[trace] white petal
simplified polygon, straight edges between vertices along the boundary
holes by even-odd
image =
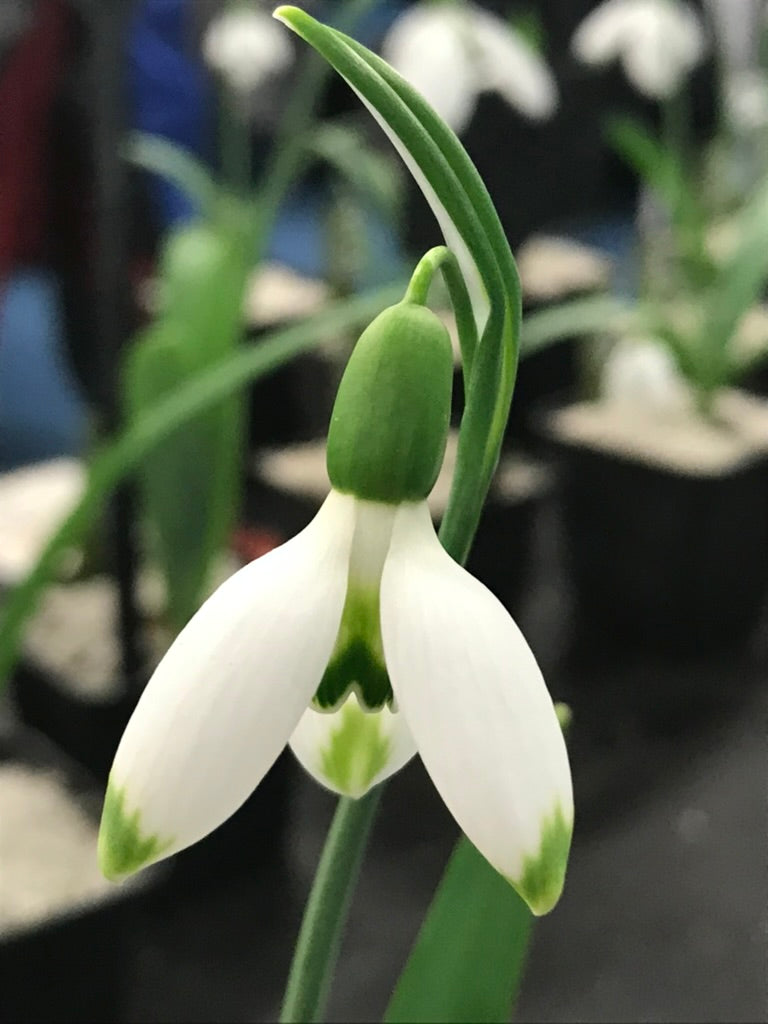
[[[395,697],[413,735],[426,768],[457,823],[490,863],[514,885],[536,913],[544,913],[554,905],[562,887],[573,816],[572,790],[567,754],[555,710],[535,660],[522,634],[498,600],[445,553],[435,536],[426,504],[402,505],[397,516],[382,580],[381,615],[385,656]]]
[[[469,122],[477,100],[477,78],[457,25],[456,11],[451,7],[415,5],[397,18],[382,44],[382,57],[418,91],[453,130],[460,133]]]
[[[240,570],[214,593],[179,635],[148,684],[121,741],[112,770],[100,848],[105,874],[120,875],[177,851],[204,837],[240,807],[282,751],[319,683],[335,642],[345,597],[349,551],[354,529],[355,499],[332,492],[311,524],[292,540]],[[128,848],[141,840],[148,844],[146,858]],[[126,838],[126,828],[135,814],[134,834]]]
[[[501,20],[477,8],[472,8],[472,30],[477,48],[481,86],[484,91],[496,91],[514,108],[527,117],[538,120],[548,118],[554,113],[557,103],[557,90],[554,78],[543,59],[515,32]]]
[[[634,0],[607,0],[596,8],[582,21],[573,37],[571,45],[575,56],[585,64],[596,66],[606,65],[619,56],[631,25]]]
[[[623,63],[628,78],[639,91],[653,99],[664,99],[676,92],[684,78],[700,59],[704,48],[703,34],[695,14],[684,7],[673,6],[664,0],[646,0],[646,6],[638,9],[631,38],[627,40],[624,49]]]
[[[363,712],[354,692],[339,710],[332,713],[321,713],[311,709],[305,712],[290,741],[291,749],[304,768],[324,786],[343,795],[360,798],[373,787],[403,767],[416,754],[416,747],[402,714],[393,712],[386,708],[376,712]]]

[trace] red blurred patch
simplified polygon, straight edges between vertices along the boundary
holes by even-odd
[[[247,563],[267,553],[282,544],[287,539],[284,535],[268,527],[259,525],[242,526],[235,530],[232,540],[232,547],[236,554]]]

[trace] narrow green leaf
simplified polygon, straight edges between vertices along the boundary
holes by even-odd
[[[397,175],[389,158],[367,146],[354,126],[336,122],[324,122],[314,126],[306,141],[307,148],[312,155],[326,162],[364,197],[373,201],[381,213],[392,221],[399,218],[401,203],[401,191]]]
[[[185,150],[161,137],[138,132],[129,136],[125,146],[125,157],[128,161],[149,172],[157,174],[178,187],[199,207],[199,212],[204,215],[214,213],[219,193],[217,185],[205,167]]]
[[[388,1024],[411,1022],[505,1022],[509,1020],[521,978],[533,919],[523,901],[465,837],[457,844],[428,912],[406,966],[398,982],[384,1018]]]
[[[244,403],[235,395],[199,415],[163,441],[142,463],[139,473],[145,511],[152,526],[157,557],[165,575],[171,623],[180,630],[202,601],[215,559],[227,544],[238,505],[239,476]],[[124,386],[128,423],[139,420],[143,411],[235,349],[242,335],[242,300],[249,265],[248,254],[239,233],[202,222],[176,229],[167,239],[163,253],[161,289],[165,306],[158,320],[134,339],[125,360]]]
[[[527,315],[522,325],[521,340],[523,358],[565,338],[596,333],[619,333],[631,328],[638,317],[633,315],[633,309],[625,302],[613,296],[599,295],[570,300],[553,307]]]
[[[717,383],[724,384],[733,364],[726,351],[744,314],[759,299],[768,279],[768,181],[755,194],[742,210],[738,220],[740,242],[737,248],[714,282],[709,292],[702,344],[710,349],[715,359],[719,353],[718,368],[724,378]]]

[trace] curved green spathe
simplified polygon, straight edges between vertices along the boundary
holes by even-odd
[[[116,881],[139,870],[158,859],[172,845],[173,839],[162,839],[157,835],[146,835],[142,832],[140,811],[127,811],[125,791],[109,782],[105,799],[98,841],[98,856],[100,868],[106,878]]]
[[[335,489],[365,500],[394,504],[425,499],[436,479],[443,459],[449,424],[453,370],[451,340],[443,323],[427,307],[403,301],[381,312],[362,334],[352,354],[339,387],[328,433],[327,460],[329,477]]]
[[[340,712],[339,726],[332,732],[328,746],[320,752],[321,770],[328,780],[339,789],[351,795],[364,795],[378,774],[386,767],[390,753],[390,742],[382,732],[380,716],[364,712],[356,704],[353,698],[349,698]]]
[[[563,888],[572,834],[572,823],[567,820],[558,804],[551,816],[542,822],[540,850],[536,855],[525,857],[522,876],[518,879],[507,879],[526,902],[533,913],[538,916],[548,913],[558,902]]]

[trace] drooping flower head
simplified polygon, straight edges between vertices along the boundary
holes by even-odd
[[[453,364],[450,339],[442,322],[425,307],[405,301],[382,312],[360,337],[342,380],[329,427],[327,461],[332,490],[313,521],[292,540],[243,568],[219,588],[182,630],[150,681],[123,736],[112,769],[100,837],[100,860],[106,875],[117,878],[200,840],[240,807],[289,741],[302,764],[327,787],[357,798],[405,764],[418,751],[434,783],[464,832],[539,914],[557,902],[563,882],[573,820],[570,771],[558,719],[537,664],[520,631],[498,600],[444,551],[435,534],[426,501],[441,466],[448,431]]]
[[[652,99],[663,100],[677,92],[684,79],[703,57],[706,47],[705,35],[700,20],[693,7],[684,0],[604,0],[581,23],[572,39],[572,48],[577,58],[586,64],[601,67],[619,59],[627,77],[637,90]]]

